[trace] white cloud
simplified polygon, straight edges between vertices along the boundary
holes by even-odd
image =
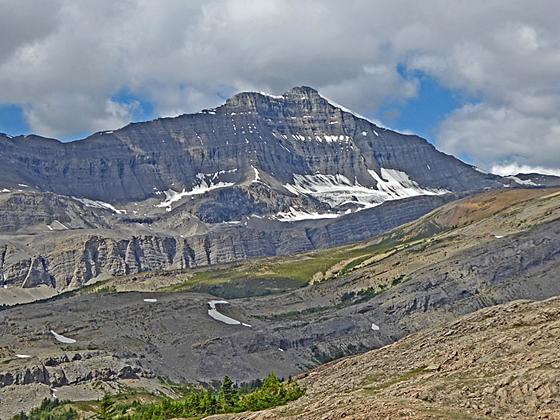
[[[492,107],[486,104],[479,104],[466,106],[453,112],[440,126],[437,134],[438,144],[442,150],[457,156],[466,155],[470,161],[483,168],[490,168],[509,167],[513,162],[519,167],[541,167],[555,169],[559,169],[560,143],[560,115],[550,116],[537,116],[524,114],[512,107]]]
[[[556,169],[547,168],[536,166],[520,165],[516,163],[511,164],[495,165],[491,167],[491,172],[502,176],[515,175],[522,173],[538,173],[548,175],[553,175],[560,176],[560,170]]]
[[[311,85],[332,99],[362,114],[374,116],[384,103],[405,101],[418,95],[419,83],[413,74],[405,75],[397,69],[422,71],[445,87],[462,90],[478,98],[479,105],[466,104],[442,123],[437,144],[446,151],[460,150],[481,167],[520,158],[527,164],[560,169],[560,162],[549,162],[556,149],[560,91],[560,28],[557,22],[560,6],[556,0],[539,0],[529,7],[525,0],[468,1],[402,0],[385,1],[285,0],[229,0],[157,1],[137,0],[81,2],[62,0],[49,2],[0,0],[0,103],[15,103],[24,107],[33,132],[67,138],[74,132],[111,128],[131,117],[131,104],[111,105],[110,98],[123,89],[151,101],[158,115],[192,112],[224,102],[218,95],[229,96],[243,89],[281,93],[296,85]],[[549,148],[547,153],[532,152],[526,144],[534,142],[538,131],[540,146]]]
[[[86,94],[59,92],[47,96],[34,106],[25,108],[24,113],[31,126],[44,136],[53,138],[74,139],[86,133],[92,133],[98,131],[117,129],[129,123],[135,110],[139,108],[139,103],[135,101],[127,103],[119,103],[107,98],[97,98]]]

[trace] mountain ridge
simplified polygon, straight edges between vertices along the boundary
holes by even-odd
[[[378,183],[366,170],[373,170],[381,177],[381,167],[389,169],[405,165],[397,155],[420,153],[430,158],[424,160],[424,170],[408,164],[406,174],[429,188],[470,189],[451,181],[452,176],[440,177],[436,184],[425,164],[436,169],[434,159],[455,159],[439,152],[422,138],[394,133],[333,105],[311,88],[293,88],[283,96],[266,96],[260,93],[240,93],[227,100],[225,104],[212,110],[142,123],[134,123],[117,130],[99,132],[81,140],[65,143],[33,136],[8,139],[5,135],[0,147],[12,150],[13,158],[6,163],[13,166],[19,182],[57,193],[118,203],[155,197],[157,192],[191,190],[197,175],[226,172],[217,176],[221,182],[238,184],[251,183],[256,169],[273,189],[291,195],[282,185],[294,182],[293,174],[344,175],[352,184],[373,187]],[[469,165],[456,163],[464,179],[467,172],[483,187],[491,185],[497,176],[475,173]],[[17,148],[25,146],[28,155],[17,162]],[[397,141],[402,149],[398,154],[388,142]],[[74,185],[78,181],[89,184],[88,189]],[[91,178],[102,184],[103,188],[92,185]],[[45,157],[33,156],[36,147]],[[102,150],[110,147],[112,153],[108,155]],[[119,180],[124,185],[120,186],[112,178]],[[29,159],[34,160],[31,172]],[[145,173],[148,169],[154,173],[150,176]],[[76,159],[82,161],[78,168]],[[48,164],[48,159],[57,163]]]
[[[60,292],[108,276],[199,266],[262,256],[284,255],[366,239],[426,214],[438,206],[475,191],[532,184],[530,180],[501,177],[486,173],[439,151],[424,139],[383,129],[352,112],[328,101],[310,87],[296,87],[280,96],[252,92],[238,93],[219,107],[177,117],[130,124],[118,130],[99,132],[83,140],[67,143],[34,137],[18,138],[0,137],[0,227],[0,243],[3,283],[6,287],[32,290],[46,284],[49,293]]]

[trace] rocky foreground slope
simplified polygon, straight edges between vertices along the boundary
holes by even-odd
[[[558,346],[560,342],[560,298],[556,297],[542,302],[516,301],[484,309],[472,314],[411,335],[389,346],[360,355],[332,362],[295,379],[308,390],[302,398],[285,406],[262,412],[215,416],[210,418],[248,420],[277,419],[416,419],[560,419],[560,361],[558,357]]]

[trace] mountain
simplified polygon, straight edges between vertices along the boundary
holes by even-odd
[[[382,128],[330,102],[309,87],[298,87],[278,97],[252,92],[237,94],[220,107],[195,114],[128,125],[120,130],[99,132],[83,140],[66,143],[34,136],[18,137],[0,136],[0,162],[5,169],[0,176],[0,188],[5,189],[27,189],[118,204],[141,201],[151,198],[159,200],[162,208],[171,209],[186,201],[188,209],[205,222],[238,221],[242,215],[287,213],[283,218],[294,217],[300,212],[315,210],[320,213],[330,213],[369,207],[387,200],[426,194],[441,194],[448,191],[462,191],[502,186],[499,177],[484,173],[436,150],[432,145],[419,137],[404,135]]]
[[[175,269],[269,255],[282,255],[364,239],[418,217],[453,198],[450,192],[502,186],[497,176],[482,173],[438,151],[424,140],[382,129],[321,97],[315,90],[302,86],[277,97],[254,92],[237,94],[220,107],[195,114],[130,125],[119,130],[97,133],[86,139],[69,143],[34,136],[14,137],[0,135],[0,221],[0,262],[4,286],[27,290],[15,293],[25,301],[80,286],[95,278],[159,269]]]
[[[438,151],[424,139],[384,129],[326,99],[310,87],[297,87],[280,96],[251,92],[237,94],[220,107],[195,114],[131,124],[119,130],[99,132],[83,140],[66,143],[34,136],[14,137],[0,135],[0,263],[3,286],[11,290],[9,303],[33,300],[78,287],[103,278],[155,270],[181,269],[263,256],[285,255],[367,239],[424,215],[439,206],[474,191],[526,185],[529,181],[492,175]]]

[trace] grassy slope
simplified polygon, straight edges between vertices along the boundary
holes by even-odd
[[[483,240],[489,240],[496,235],[505,235],[529,229],[533,226],[553,219],[560,211],[560,189],[522,189],[506,191],[494,191],[448,204],[411,223],[402,226],[368,241],[322,250],[287,256],[255,259],[222,265],[167,272],[151,272],[114,278],[90,287],[88,291],[103,290],[129,291],[135,290],[171,292],[183,290],[205,292],[228,298],[235,298],[278,293],[343,276],[357,270],[366,270],[398,252],[409,249],[408,255],[421,254],[428,249],[436,249],[438,245],[453,242],[457,251]],[[404,275],[397,273],[389,279],[388,286],[392,285],[390,279],[400,278]]]

